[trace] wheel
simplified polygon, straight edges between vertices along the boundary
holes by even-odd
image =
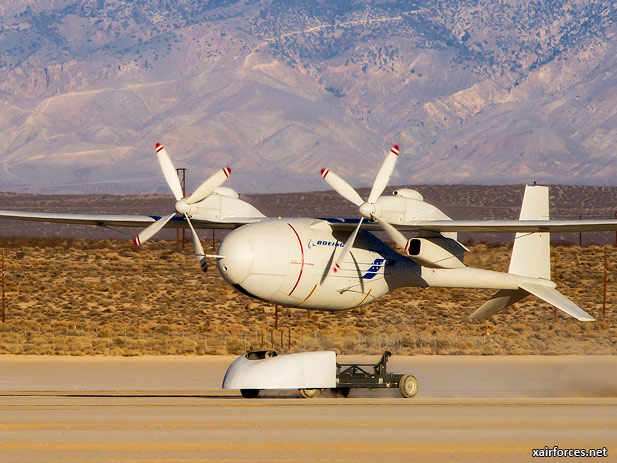
[[[401,396],[405,398],[409,398],[414,397],[417,393],[419,388],[417,379],[412,375],[404,375],[399,382],[399,389]]]
[[[313,398],[319,395],[320,390],[318,389],[299,389],[300,396],[307,399]]]
[[[350,392],[350,387],[339,387],[337,388],[336,389],[336,394],[346,398],[349,396]]]
[[[258,389],[241,389],[240,391],[242,396],[245,398],[256,398],[259,396],[260,390]]]

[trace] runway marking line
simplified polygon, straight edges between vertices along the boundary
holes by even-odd
[[[389,454],[473,454],[484,455],[493,454],[497,455],[508,454],[527,454],[531,444],[491,444],[445,443],[441,442],[435,443],[385,443],[377,442],[369,443],[307,442],[237,443],[130,443],[105,442],[95,443],[78,443],[15,442],[11,443],[0,443],[0,451],[104,451],[195,452],[225,452],[242,453],[269,452],[294,454],[305,453],[323,453],[342,452],[346,454],[374,454],[378,455]]]
[[[28,391],[24,392],[12,391],[1,391],[0,396],[0,409],[9,408],[29,407],[29,405],[5,403],[17,398],[31,398],[65,400],[65,402],[31,405],[36,408],[85,408],[103,407],[118,408],[165,407],[174,408],[265,407],[347,407],[351,406],[374,407],[432,407],[436,408],[443,407],[516,407],[575,406],[596,407],[617,406],[617,397],[579,397],[557,398],[516,397],[470,398],[442,397],[405,399],[398,397],[354,397],[342,399],[333,397],[325,397],[308,400],[297,397],[262,397],[258,399],[247,399],[234,395],[221,396],[216,394],[191,392],[184,394],[168,394],[164,392],[126,391],[119,392],[95,391]],[[127,403],[106,404],[101,402],[97,404],[77,402],[84,399],[101,400],[127,400]],[[175,399],[179,403],[161,404],[155,401]]]
[[[587,423],[579,421],[569,423],[539,422],[534,420],[503,423],[497,423],[490,421],[461,422],[457,421],[450,422],[436,421],[403,421],[363,423],[342,421],[329,421],[295,422],[283,421],[275,423],[268,421],[248,421],[244,422],[232,421],[202,422],[166,422],[155,424],[145,424],[141,422],[60,422],[12,423],[8,422],[0,423],[0,431],[65,430],[116,430],[179,429],[223,429],[235,428],[240,429],[257,427],[266,429],[273,428],[338,428],[342,427],[351,428],[397,428],[402,427],[410,429],[423,428],[449,428],[453,429],[470,428],[527,429],[535,428],[568,430],[569,429],[605,429],[607,425],[616,423]]]
[[[184,403],[170,404],[152,402],[117,404],[86,403],[74,404],[66,403],[33,405],[27,404],[0,404],[0,410],[12,411],[19,410],[57,410],[118,409],[140,409],[144,408],[181,409],[185,408],[198,409],[227,408],[299,408],[306,407],[315,408],[354,407],[367,407],[384,409],[388,407],[395,408],[405,407],[416,408],[515,408],[526,407],[530,408],[551,407],[564,407],[568,408],[581,407],[595,407],[600,408],[617,405],[617,400],[604,403],[566,402],[557,402],[531,403],[527,402],[507,403],[494,402],[470,403],[414,403],[414,399],[402,399],[396,403],[386,400],[367,403],[357,399],[325,399],[320,401],[294,398],[285,403],[272,403],[267,399],[242,399],[229,403],[197,403],[193,401]]]

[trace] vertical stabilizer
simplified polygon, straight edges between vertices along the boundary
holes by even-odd
[[[515,239],[508,273],[534,278],[551,279],[550,262],[550,233],[517,233]],[[519,220],[549,220],[549,192],[547,186],[533,186],[527,185],[525,191]]]
[[[489,317],[510,306],[531,294],[545,301],[571,316],[581,321],[594,321],[595,319],[555,289],[555,284],[551,282],[550,255],[550,233],[517,233],[515,239],[508,273],[525,277],[518,285],[518,289],[503,289],[497,292],[492,298],[471,314],[470,319],[481,319]],[[519,220],[549,220],[549,197],[548,186],[526,186]],[[533,282],[532,277],[538,281]]]

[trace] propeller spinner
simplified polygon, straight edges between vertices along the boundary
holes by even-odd
[[[342,250],[336,258],[332,270],[336,273],[341,267],[342,262],[345,260],[352,247],[358,233],[362,225],[364,219],[372,220],[376,221],[395,242],[399,246],[404,248],[407,244],[407,239],[393,226],[380,217],[378,208],[376,202],[383,192],[389,181],[394,169],[399,153],[399,146],[395,144],[387,154],[380,169],[377,174],[367,201],[364,201],[352,186],[339,176],[328,169],[321,169],[321,175],[329,185],[343,197],[357,206],[362,217],[357,226],[347,240]]]
[[[206,198],[212,193],[214,189],[222,185],[231,173],[231,167],[226,167],[218,171],[201,184],[191,195],[185,198],[183,195],[177,172],[166,149],[158,142],[155,148],[156,155],[163,175],[176,201],[175,206],[176,211],[168,215],[162,217],[150,225],[134,238],[133,243],[137,246],[141,245],[151,238],[167,224],[176,213],[183,215],[186,219],[191,230],[193,243],[196,255],[199,261],[201,268],[205,271],[207,267],[206,260],[206,256],[197,234],[190,220],[191,214],[191,206],[201,201]]]

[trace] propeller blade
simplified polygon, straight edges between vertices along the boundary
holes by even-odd
[[[350,251],[354,243],[359,230],[360,230],[364,218],[361,218],[357,226],[347,240],[342,250],[338,256],[332,268],[333,272],[336,273],[341,267],[341,265],[346,258]]]
[[[405,251],[409,250],[407,248],[409,240],[398,230],[392,225],[379,216],[372,216],[395,243],[398,247],[404,249]]]
[[[322,176],[330,186],[342,196],[346,199],[354,204],[359,207],[364,202],[355,189],[339,176],[333,172],[325,168],[320,171]]]
[[[183,196],[181,185],[175,168],[165,148],[160,143],[156,143],[156,154],[162,173],[176,200],[176,201],[180,200]]]
[[[207,266],[206,255],[196,232],[187,214],[184,215],[188,223],[191,230],[193,244],[195,253],[199,262],[202,271],[207,272]]]
[[[166,216],[162,217],[150,225],[146,228],[134,238],[133,242],[135,246],[140,246],[148,240],[153,236],[168,223],[175,214],[175,212]]]
[[[376,177],[367,202],[371,204],[376,202],[383,192],[389,181],[395,166],[397,159],[398,159],[399,149],[398,145],[394,145],[386,156],[382,165]]]
[[[226,167],[220,170],[210,177],[199,186],[186,200],[187,204],[191,205],[204,199],[211,194],[214,189],[222,185],[230,175],[231,171],[231,167]]]

